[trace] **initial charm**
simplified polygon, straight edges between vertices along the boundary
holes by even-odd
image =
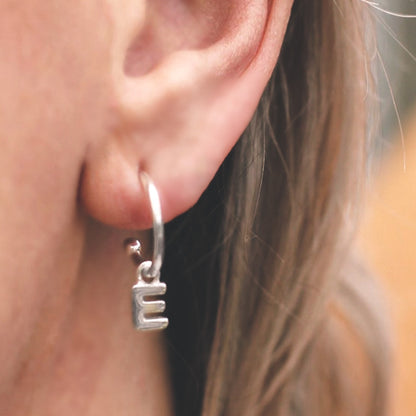
[[[137,270],[137,275],[138,281],[132,288],[132,309],[134,326],[139,330],[160,330],[165,329],[168,325],[168,318],[159,315],[166,309],[165,301],[153,299],[154,297],[166,294],[166,284],[160,281],[160,272],[162,264],[164,248],[164,231],[160,201],[156,187],[150,178],[146,173],[140,172],[140,178],[141,182],[148,194],[153,220],[153,257],[152,261],[143,261],[139,266]],[[133,240],[128,244],[127,248],[129,255],[133,255],[137,258],[141,258],[141,243],[137,240]]]
[[[166,306],[164,300],[146,300],[147,297],[151,297],[163,295],[166,293],[166,284],[160,281],[158,275],[149,283],[144,280],[142,275],[144,267],[139,267],[138,272],[138,283],[132,287],[132,302],[133,322],[137,330],[160,330],[165,329],[168,325],[168,318],[159,316],[156,315],[164,312]]]

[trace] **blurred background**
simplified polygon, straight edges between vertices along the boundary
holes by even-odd
[[[373,155],[373,169],[370,175],[370,190],[365,213],[358,238],[358,242],[368,262],[378,277],[385,291],[392,318],[393,329],[395,333],[395,358],[394,377],[393,416],[416,416],[416,159],[416,0],[382,0],[372,3],[378,31],[379,53],[377,57],[378,90],[381,118]]]

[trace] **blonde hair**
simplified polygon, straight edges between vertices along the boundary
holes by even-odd
[[[192,210],[167,227],[168,242],[165,275],[172,276],[168,301],[172,324],[168,336],[177,414],[210,416],[325,415],[382,416],[387,409],[389,356],[387,331],[375,286],[353,253],[351,242],[366,170],[371,92],[370,59],[371,33],[366,4],[357,0],[295,0],[286,38],[276,70],[247,131],[224,163],[210,187]],[[362,385],[365,391],[360,401],[355,365],[364,368]]]

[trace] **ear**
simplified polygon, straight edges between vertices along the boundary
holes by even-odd
[[[89,147],[81,184],[81,198],[88,212],[98,220],[117,227],[141,229],[152,225],[147,197],[139,181],[139,170],[146,171],[153,180],[160,194],[163,215],[165,222],[184,212],[196,202],[249,122],[276,63],[287,24],[293,0],[232,0],[131,0],[113,6],[114,41],[112,45],[111,104],[111,122],[107,135]]]

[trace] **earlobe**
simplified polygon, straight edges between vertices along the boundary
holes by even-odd
[[[204,2],[176,0],[162,1],[151,1],[145,18],[139,18],[141,30],[123,26],[119,21],[116,26],[121,33],[117,39],[124,39],[110,47],[117,48],[124,47],[123,52],[118,49],[113,53],[111,81],[112,100],[109,104],[109,126],[107,135],[91,145],[85,159],[85,168],[81,186],[81,197],[87,211],[99,221],[122,228],[146,228],[150,226],[150,216],[138,178],[139,168],[150,174],[159,191],[165,222],[187,210],[196,202],[214,175],[216,171],[249,122],[276,62],[290,12],[292,0],[252,2],[245,0],[237,0],[231,5],[221,1],[210,1],[208,6]]]

